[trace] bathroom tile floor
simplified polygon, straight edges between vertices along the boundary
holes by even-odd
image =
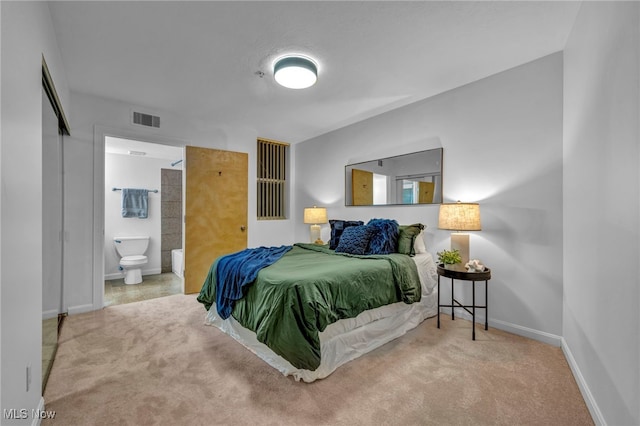
[[[143,275],[143,283],[132,285],[124,284],[124,279],[106,280],[105,285],[104,306],[116,305],[134,302],[177,294],[183,294],[183,279],[170,272],[154,275]]]

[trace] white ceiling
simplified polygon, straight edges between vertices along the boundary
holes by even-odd
[[[129,152],[132,151],[145,154],[137,154],[149,158],[167,160],[167,168],[172,163],[182,159],[183,155],[183,148],[174,146],[159,144],[107,136],[105,139],[105,153],[125,155],[136,155]]]
[[[477,80],[563,49],[579,7],[579,2],[444,1],[382,2],[292,1],[222,2],[218,1],[106,2],[49,2],[57,39],[71,90],[119,100],[161,111],[170,111],[193,120],[208,122],[220,127],[235,126],[252,128],[262,137],[295,143]],[[319,78],[316,86],[303,90],[291,90],[278,86],[272,78],[272,61],[285,53],[301,53],[315,58],[319,65]]]

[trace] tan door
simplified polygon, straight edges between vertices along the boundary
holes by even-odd
[[[352,169],[352,203],[354,206],[363,205],[373,205],[373,173],[364,170]]]
[[[434,189],[434,182],[418,182],[419,186],[418,203],[422,204],[425,203],[433,203]]]
[[[247,245],[248,154],[187,146],[185,160],[186,177],[185,208],[184,286],[186,294],[199,292],[212,264],[217,257],[245,249]]]

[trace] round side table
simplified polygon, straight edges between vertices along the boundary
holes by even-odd
[[[451,307],[451,312],[452,320],[455,320],[455,308],[458,307],[462,308],[472,316],[472,340],[475,340],[475,325],[476,309],[485,309],[485,330],[488,330],[488,282],[491,278],[491,270],[486,267],[484,271],[478,272],[468,272],[462,266],[455,269],[445,269],[443,264],[437,265],[438,283],[438,298],[437,327],[440,328],[440,307]],[[472,286],[472,305],[465,305],[456,300],[454,294],[454,280],[470,281]],[[440,304],[440,277],[451,278],[451,304]],[[485,281],[485,305],[477,305],[475,295],[475,283],[478,281]]]

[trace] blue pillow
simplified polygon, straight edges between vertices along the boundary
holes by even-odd
[[[366,254],[389,254],[397,251],[397,247],[399,231],[398,223],[394,220],[386,219],[371,219],[367,224],[373,231],[370,243],[369,248]]]
[[[331,236],[329,244],[329,249],[335,250],[339,243],[340,238],[344,230],[349,227],[354,226],[359,226],[364,225],[364,222],[360,221],[331,220],[329,221],[331,228]]]
[[[358,255],[362,255],[366,254],[371,236],[371,228],[365,225],[359,226],[352,226],[345,229],[344,230],[340,238],[338,245],[334,251],[338,252]]]

